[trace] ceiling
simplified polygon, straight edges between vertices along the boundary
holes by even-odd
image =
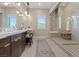
[[[50,8],[58,2],[30,2],[29,5],[30,8],[36,8],[45,9],[49,9]],[[12,2],[11,3],[10,1],[8,6],[4,6],[3,3],[0,3],[1,6],[6,7],[16,7],[16,3]],[[23,3],[28,4],[26,2]]]
[[[56,2],[30,2],[29,5],[30,3],[30,8],[37,8],[44,9],[48,9],[52,7]]]

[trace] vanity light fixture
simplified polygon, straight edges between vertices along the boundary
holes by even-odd
[[[2,3],[6,6],[8,5],[8,2],[6,2]]]

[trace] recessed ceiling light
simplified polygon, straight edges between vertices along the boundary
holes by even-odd
[[[8,2],[5,2],[4,5],[7,6],[8,4]]]
[[[20,6],[22,4],[19,2],[17,2],[17,6]]]

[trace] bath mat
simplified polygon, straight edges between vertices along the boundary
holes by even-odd
[[[47,40],[37,40],[37,48],[36,53],[36,57],[55,57],[55,55],[53,51],[51,49],[46,41]]]

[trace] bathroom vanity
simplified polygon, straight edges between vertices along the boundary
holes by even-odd
[[[26,30],[17,30],[19,31],[7,32],[8,33],[4,32],[3,34],[0,34],[0,57],[16,57],[21,56],[21,55],[25,48],[25,42],[26,34]]]

